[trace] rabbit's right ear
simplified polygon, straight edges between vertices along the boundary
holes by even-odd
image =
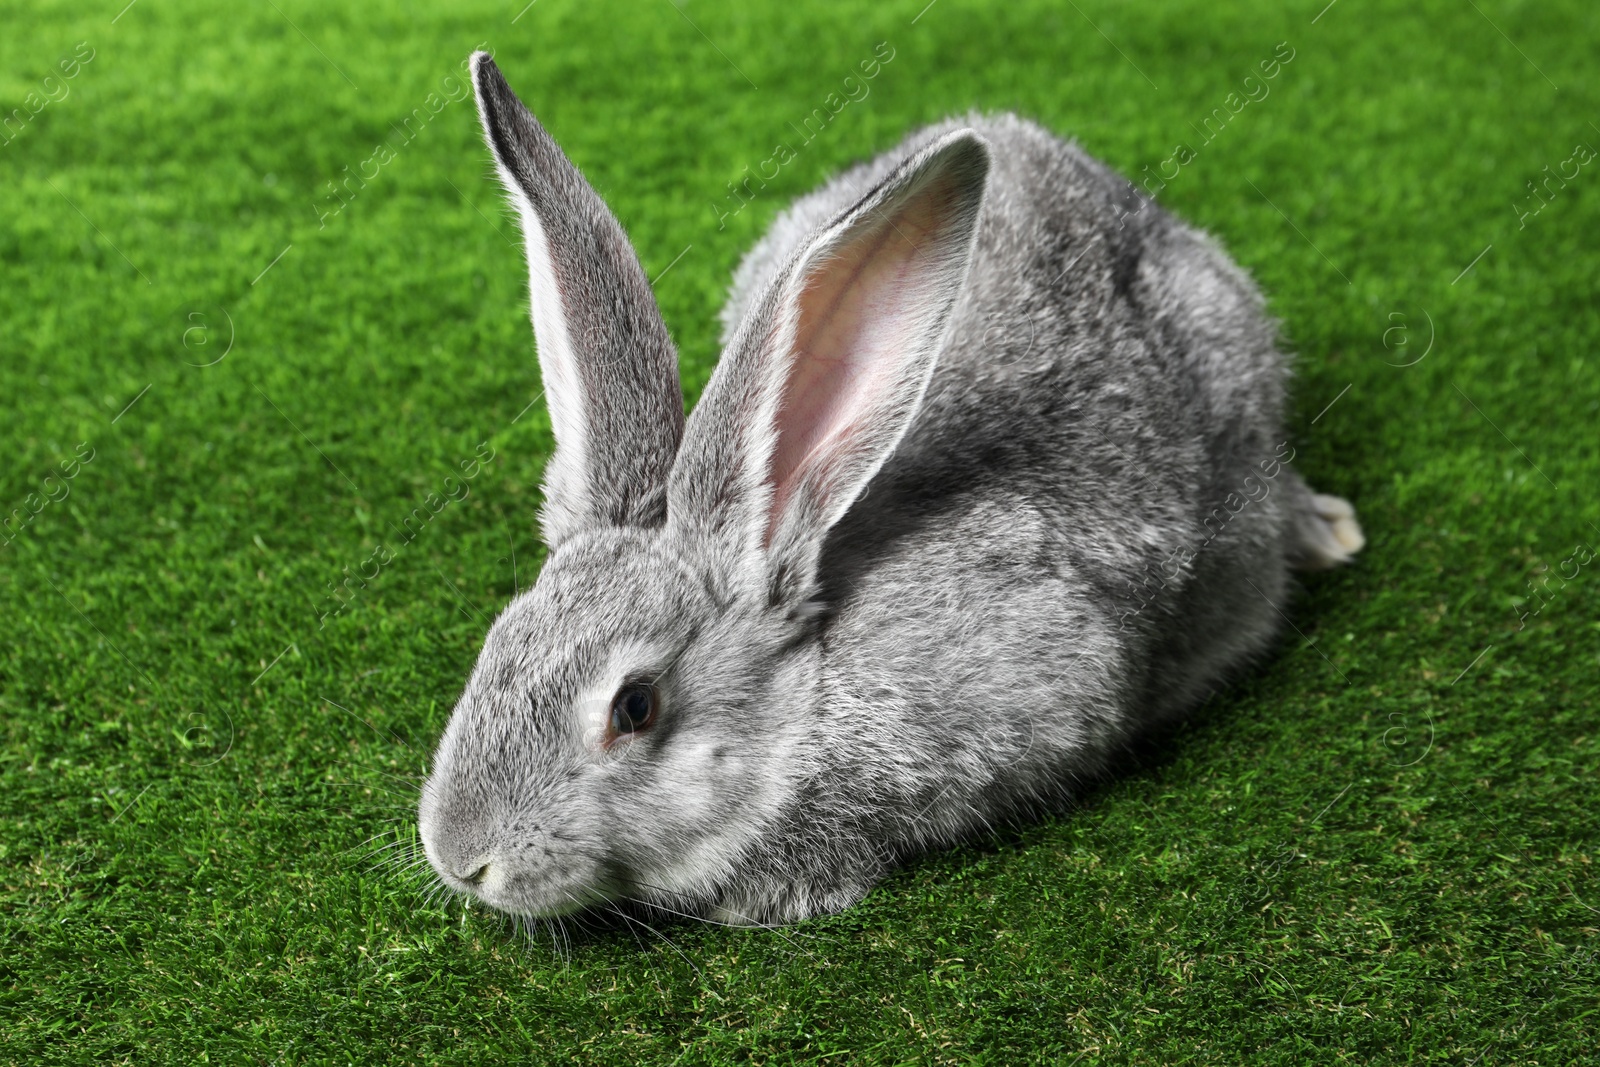
[[[500,176],[522,223],[530,276],[531,308],[543,383],[557,446],[546,466],[542,524],[550,548],[583,529],[608,526],[657,526],[665,517],[667,478],[683,433],[684,412],[675,351],[636,254],[617,220],[541,125],[515,95],[488,53],[474,53],[471,68],[480,118]]]
[[[970,129],[944,135],[911,157],[853,206],[814,235],[750,310],[729,344],[689,422],[669,490],[669,523],[690,538],[707,535],[732,553],[736,570],[773,600],[799,604],[812,594],[824,539],[893,452],[919,409],[971,259],[989,167],[988,145]]]

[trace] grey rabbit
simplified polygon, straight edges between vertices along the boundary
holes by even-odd
[[[1014,115],[971,116],[919,130],[887,154],[847,171],[790,207],[736,271],[719,364],[687,421],[673,344],[624,230],[482,52],[471,63],[482,127],[527,241],[533,327],[557,447],[546,468],[541,522],[549,552],[538,581],[498,616],[439,744],[420,800],[419,827],[427,858],[446,885],[507,913],[546,917],[628,899],[735,925],[785,923],[850,907],[904,857],[1061,804],[1139,735],[1186,713],[1276,642],[1292,587],[1290,571],[1339,565],[1364,543],[1349,504],[1312,493],[1292,468],[1282,423],[1287,367],[1257,288],[1210,237],[1181,223],[1081,149]]]

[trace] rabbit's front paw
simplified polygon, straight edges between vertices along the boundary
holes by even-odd
[[[763,927],[786,925],[810,918],[842,912],[861,900],[876,882],[874,878],[826,885],[792,883],[770,893],[731,893],[721,898],[710,910],[708,916],[713,921],[734,926]]]

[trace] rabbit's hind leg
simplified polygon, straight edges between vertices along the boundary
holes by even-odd
[[[1330,569],[1350,561],[1365,544],[1365,538],[1352,506],[1343,498],[1311,492],[1308,486],[1296,517],[1295,544],[1292,560],[1297,569],[1308,571]]]

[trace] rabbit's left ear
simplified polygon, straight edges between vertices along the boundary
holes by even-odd
[[[809,596],[825,535],[853,504],[899,443],[921,404],[971,259],[989,167],[987,144],[969,129],[945,135],[909,159],[860,201],[811,238],[767,293],[752,305],[691,416],[669,489],[669,523],[718,535],[742,562],[756,560],[771,597]]]
[[[544,538],[551,548],[580,530],[609,526],[658,526],[665,518],[666,482],[685,424],[675,350],[636,254],[616,218],[513,91],[487,53],[478,52],[470,60],[481,122],[504,186],[522,221],[530,276],[531,308],[543,383],[557,446],[545,469]]]

